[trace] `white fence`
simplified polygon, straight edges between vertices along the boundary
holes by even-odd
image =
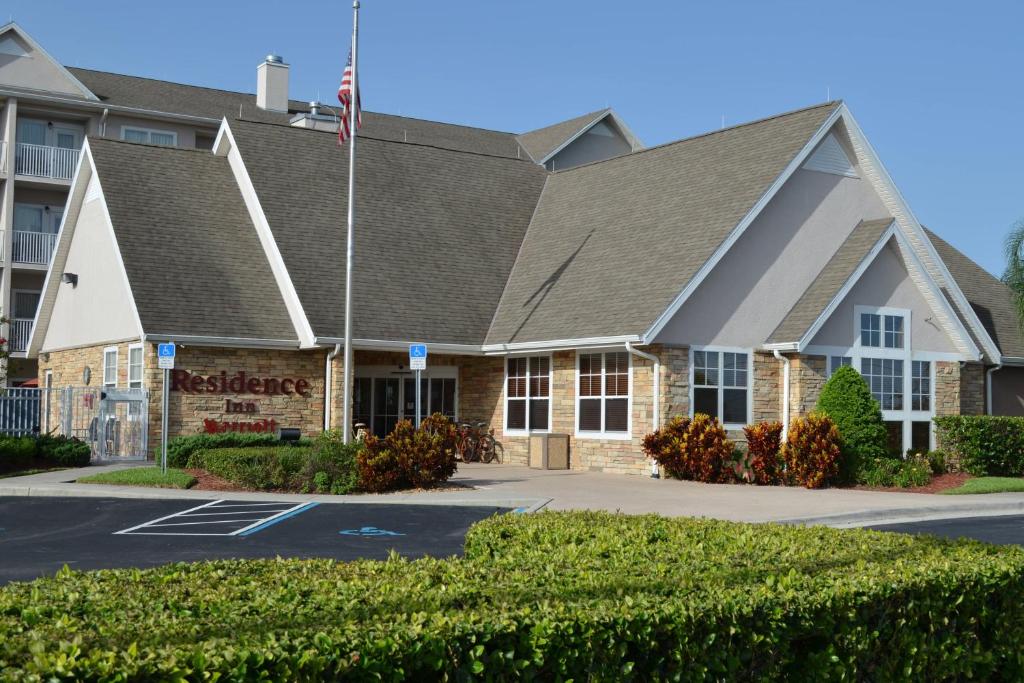
[[[73,176],[81,150],[76,149],[26,143],[17,143],[15,157],[15,173],[22,175],[70,180]]]
[[[57,240],[57,234],[22,230],[13,230],[12,260],[16,263],[48,265]]]

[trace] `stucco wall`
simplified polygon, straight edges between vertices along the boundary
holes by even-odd
[[[631,152],[632,148],[628,142],[617,128],[603,121],[576,139],[561,151],[549,162],[548,167],[554,170],[561,170],[584,164],[617,156]]]
[[[112,114],[107,118],[105,138],[117,140],[122,140],[122,127],[125,126],[171,132],[177,133],[177,146],[183,148],[195,148],[195,127],[167,121],[148,119]]]
[[[60,284],[42,350],[47,351],[139,337],[141,333],[137,324],[125,275],[117,255],[112,231],[99,199],[93,199],[83,205],[63,272],[78,274],[78,285]]]
[[[0,54],[0,81],[3,85],[20,87],[33,90],[71,94],[81,97],[83,94],[81,89],[77,88],[67,75],[42,54],[32,50],[29,44],[11,31],[4,34],[4,39],[12,35],[18,47],[27,52],[28,56],[18,56],[7,54]]]
[[[798,170],[789,180],[659,335],[658,342],[701,345],[717,344],[747,348],[759,347],[774,330],[860,220],[884,218],[888,213],[867,181],[812,171]]]
[[[881,252],[812,341],[812,345],[837,346],[847,348],[854,346],[857,336],[855,314],[855,305],[884,306],[911,310],[911,347],[918,351],[957,352],[956,347],[934,319],[934,313],[907,271],[895,242],[891,241]]]

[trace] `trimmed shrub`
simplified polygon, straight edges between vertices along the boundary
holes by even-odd
[[[926,458],[920,457],[915,457],[904,461],[891,458],[879,458],[862,464],[859,474],[859,483],[874,487],[894,487],[907,488],[925,486],[931,482],[932,474],[932,469]]]
[[[37,455],[40,460],[66,467],[83,467],[89,465],[91,458],[91,448],[89,444],[77,438],[60,435],[41,435],[36,441]]]
[[[357,488],[358,480],[357,456],[363,444],[355,441],[344,445],[342,432],[338,430],[324,431],[315,438],[309,453],[299,471],[288,484],[290,488],[304,492],[326,493],[342,495],[354,492]]]
[[[931,470],[934,475],[941,475],[949,472],[949,462],[946,453],[942,451],[934,450],[936,451],[929,451],[926,456],[928,462]]]
[[[817,411],[829,416],[836,425],[841,439],[842,457],[840,468],[841,478],[845,481],[855,481],[862,463],[889,456],[887,447],[888,438],[879,403],[872,395],[868,384],[860,374],[851,367],[840,367],[823,386],[816,408]]]
[[[37,453],[36,442],[32,437],[22,437],[0,436],[0,469],[7,470],[16,470],[28,468],[32,465]]]
[[[60,571],[56,577],[0,587],[0,680],[458,680],[539,680],[618,681],[685,680],[1020,681],[1024,671],[1020,643],[1024,637],[1024,552],[1019,548],[868,531],[576,512],[499,516],[473,526],[466,539],[465,558],[342,562],[330,560],[236,560],[93,572]]]
[[[222,448],[237,448],[257,446],[270,446],[285,445],[272,433],[225,432],[214,434],[198,434],[176,437],[168,441],[168,466],[172,467],[181,468],[188,466],[189,457],[198,451]],[[298,445],[309,446],[311,442],[307,439],[302,439]]]
[[[417,430],[408,419],[399,421],[392,432],[382,439],[369,434],[365,439],[363,446],[357,457],[360,489],[371,492],[381,492],[412,487],[419,488],[428,488],[447,481],[456,470],[455,448],[457,435],[456,429],[449,419],[440,414],[435,414],[422,420]]]
[[[791,421],[786,442],[782,445],[781,453],[787,468],[787,477],[794,483],[809,488],[822,488],[835,482],[839,473],[839,463],[841,455],[840,438],[836,426],[828,416],[820,413],[812,413],[806,417],[797,417]]]
[[[242,487],[257,490],[274,490],[289,489],[310,457],[310,448],[295,446],[265,446],[263,447],[229,448],[218,448],[198,451],[192,454],[188,461],[188,467],[202,469]]]
[[[937,427],[937,436],[944,449],[959,462],[960,468],[976,476],[1024,476],[1024,417],[989,416],[984,415],[937,416],[934,420]]]
[[[673,418],[665,427],[645,437],[643,446],[648,455],[652,455],[664,467],[667,474],[673,478],[711,483],[722,483],[735,481],[736,477],[733,459],[734,444],[728,440],[726,432],[717,419],[704,414],[697,414],[691,419],[680,417]]]
[[[780,456],[783,426],[781,422],[760,422],[743,428],[747,443],[747,458],[753,482],[760,485],[773,485],[783,483],[783,462]]]

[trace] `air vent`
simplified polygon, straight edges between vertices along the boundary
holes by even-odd
[[[830,133],[819,145],[803,166],[804,169],[855,178],[858,177],[855,166],[851,162],[844,149],[834,135]]]

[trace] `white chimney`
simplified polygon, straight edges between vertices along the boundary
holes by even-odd
[[[280,112],[287,112],[289,99],[289,67],[278,54],[269,54],[257,68],[257,107],[266,110]]]

